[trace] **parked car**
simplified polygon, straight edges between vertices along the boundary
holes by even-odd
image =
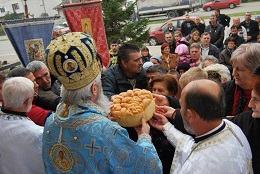
[[[182,22],[184,22],[186,18],[185,16],[181,16],[183,17],[179,17],[173,18],[169,20],[163,24],[159,27],[149,33],[149,37],[147,41],[148,41],[149,45],[154,46],[160,44],[162,44],[164,41],[164,33],[167,29],[168,25],[166,24],[170,21],[172,21],[173,25],[173,27],[179,29],[177,30],[181,31],[181,26]],[[194,21],[195,21],[195,18],[199,16],[192,16],[189,18]],[[201,18],[199,17],[201,22],[201,23],[205,24],[205,21]]]
[[[215,9],[230,8],[232,9],[238,5],[240,5],[240,0],[214,0],[211,2],[205,3],[203,6],[203,10],[210,11]]]
[[[53,30],[52,35],[52,39],[55,39],[58,35],[59,37],[60,31],[64,34],[71,32],[70,31],[69,27],[66,27],[58,25],[54,27]]]

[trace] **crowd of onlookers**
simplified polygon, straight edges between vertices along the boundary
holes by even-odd
[[[0,161],[0,172],[19,171],[29,173],[44,173],[44,167],[47,174],[54,171],[74,173],[78,170],[91,171],[86,164],[96,172],[98,166],[98,171],[122,171],[144,171],[160,173],[162,163],[163,173],[213,173],[226,173],[231,170],[236,173],[259,173],[260,149],[259,137],[260,99],[260,58],[259,23],[251,19],[251,14],[247,11],[244,21],[240,23],[239,18],[234,18],[233,25],[230,26],[230,17],[223,14],[217,9],[210,19],[210,25],[204,26],[197,17],[193,22],[187,14],[180,31],[176,31],[169,22],[169,29],[165,33],[165,42],[161,46],[161,55],[150,55],[148,47],[144,46],[140,49],[136,44],[119,44],[117,40],[112,41],[110,47],[110,64],[107,68],[103,66],[102,60],[98,54],[94,55],[95,50],[92,45],[75,50],[79,45],[76,36],[71,47],[74,56],[63,54],[64,58],[59,57],[63,52],[53,53],[45,63],[40,61],[32,61],[25,67],[15,68],[6,76],[0,74],[0,98],[2,102],[0,128],[0,137],[6,143],[0,143],[1,157],[6,159]],[[107,117],[106,112],[110,108],[108,100],[113,100],[113,96],[134,88],[150,90],[155,98],[156,112],[148,124],[142,119],[142,128],[127,127],[126,131],[106,118],[99,117]],[[76,55],[80,49],[94,49],[83,52],[90,55]],[[79,139],[90,140],[82,146]],[[75,65],[70,69],[62,64],[69,66],[69,62]],[[85,113],[91,118],[91,120],[84,120]],[[24,153],[29,154],[27,160],[23,160]],[[54,60],[50,60],[55,53],[59,54]],[[16,166],[11,162],[17,158]],[[97,136],[99,132],[103,132],[102,137]],[[115,150],[112,146],[121,146]],[[125,167],[120,169],[112,165]],[[86,158],[90,161],[79,161]],[[83,44],[91,44],[91,40]],[[58,47],[63,48],[63,42]],[[111,162],[108,157],[116,161]],[[96,162],[95,157],[101,161]],[[58,159],[53,159],[52,154]],[[156,149],[157,155],[152,149]],[[53,77],[52,72],[58,79]]]
[[[252,89],[251,78],[254,71],[260,64],[260,53],[258,50],[260,46],[257,42],[259,42],[259,35],[260,17],[256,17],[256,20],[252,20],[250,12],[245,13],[245,21],[241,22],[239,18],[234,18],[232,26],[230,23],[230,17],[224,14],[220,14],[220,10],[216,9],[215,14],[210,16],[210,24],[206,26],[200,22],[200,18],[195,18],[195,21],[191,20],[189,15],[186,15],[186,19],[181,26],[181,31],[174,29],[171,22],[168,23],[168,28],[165,32],[165,42],[161,46],[161,55],[151,55],[147,46],[141,47],[141,59],[136,59],[136,63],[129,67],[120,66],[122,61],[131,61],[131,56],[126,60],[122,60],[123,56],[128,57],[125,55],[117,55],[122,59],[117,59],[117,63],[104,72],[103,89],[105,94],[109,97],[132,88],[145,88],[144,81],[146,72],[147,87],[152,93],[174,98],[169,101],[172,107],[176,108],[180,107],[177,101],[180,97],[182,89],[191,81],[199,79],[211,79],[221,84],[224,89],[225,95],[225,106],[224,117],[233,118],[238,115],[251,110],[252,106],[250,103]],[[164,173],[170,172],[171,163],[166,163],[172,160],[174,152],[167,147],[167,143],[161,144],[157,139],[168,141],[165,136],[152,129],[151,134],[158,138],[153,139],[156,148],[164,167]],[[255,171],[258,171],[255,161],[260,159],[256,151],[255,142],[251,143],[249,139],[253,154],[253,167]],[[120,54],[126,48],[121,47],[122,50],[111,47],[111,52]],[[135,139],[128,127],[130,138]],[[140,66],[144,66],[140,73],[138,70]],[[255,132],[251,135],[247,134],[247,138],[254,136]],[[137,72],[139,77],[134,77]]]

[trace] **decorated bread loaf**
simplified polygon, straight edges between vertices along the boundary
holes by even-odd
[[[118,95],[113,96],[111,111],[111,114],[121,126],[126,127],[132,127],[141,125],[141,120],[142,116],[145,116],[147,121],[151,119],[155,111],[155,104],[154,100],[150,91],[146,90],[136,89],[132,89],[134,90],[128,90],[127,92],[123,92]]]

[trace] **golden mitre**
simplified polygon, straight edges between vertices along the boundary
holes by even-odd
[[[65,88],[69,90],[76,90],[86,86],[92,82],[97,76],[100,72],[96,58],[96,50],[93,39],[87,34],[80,32],[71,32],[58,37],[51,42],[46,49],[45,63],[50,70],[51,74],[58,78]]]

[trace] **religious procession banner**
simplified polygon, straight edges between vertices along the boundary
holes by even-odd
[[[38,60],[42,61],[45,53],[45,49],[49,44],[51,40],[52,32],[54,24],[54,18],[32,18],[28,19],[23,19],[6,21],[2,22],[2,26],[4,30],[15,50],[21,62],[24,67],[30,62],[34,60]]]
[[[109,65],[110,57],[109,55],[107,42],[104,25],[102,13],[101,2],[100,0],[95,0],[97,1],[80,2],[82,3],[64,4],[63,7],[63,11],[71,31],[74,32],[84,32],[90,35],[94,39],[96,47],[97,47],[97,51],[101,58],[103,63],[106,67]]]

